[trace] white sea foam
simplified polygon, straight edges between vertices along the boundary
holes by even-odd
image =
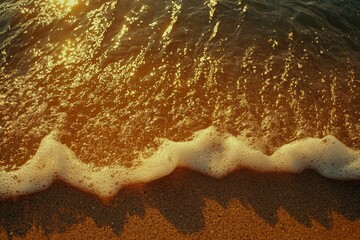
[[[313,169],[328,178],[341,179],[360,179],[360,152],[349,148],[332,136],[327,136],[321,139],[308,138],[290,143],[283,146],[270,156],[264,154],[260,151],[252,148],[243,141],[227,133],[219,133],[215,128],[211,127],[195,133],[193,140],[186,142],[174,142],[166,139],[161,147],[150,157],[142,160],[140,165],[129,169],[121,166],[113,166],[97,167],[92,164],[87,164],[78,159],[71,149],[55,140],[52,133],[43,139],[34,157],[17,170],[11,171],[0,170],[0,197],[5,198],[32,193],[47,189],[57,178],[76,187],[105,198],[114,196],[122,186],[139,182],[149,182],[169,174],[177,167],[185,167],[219,179],[237,168],[248,168],[263,172],[270,171],[292,172],[296,173],[306,169]]]

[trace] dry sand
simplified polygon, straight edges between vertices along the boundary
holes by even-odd
[[[307,171],[301,174],[285,174],[257,173],[246,170],[240,170],[220,180],[213,179],[184,169],[178,169],[171,175],[151,183],[126,187],[112,201],[104,203],[94,196],[79,191],[65,184],[57,183],[44,192],[0,202],[0,239],[171,239],[360,239],[360,181],[337,181],[326,179],[311,171]]]

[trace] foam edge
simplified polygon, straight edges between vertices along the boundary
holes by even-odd
[[[214,127],[209,127],[194,134],[193,140],[186,142],[174,142],[166,139],[161,146],[150,158],[140,159],[141,164],[132,168],[127,168],[115,165],[98,167],[93,164],[86,164],[76,157],[74,152],[65,145],[55,140],[54,133],[51,133],[42,140],[36,153],[33,157],[17,170],[11,171],[0,170],[0,198],[7,198],[34,193],[46,189],[55,181],[59,179],[75,187],[103,198],[113,198],[123,186],[136,183],[149,182],[168,175],[178,167],[184,167],[217,178],[223,177],[235,170],[241,168],[247,168],[262,172],[281,172],[298,173],[306,169],[313,169],[325,177],[335,179],[360,179],[360,152],[348,147],[336,138],[330,135],[321,139],[315,138],[307,138],[284,145],[270,156],[264,154],[260,151],[252,148],[240,139],[227,133],[218,133]]]

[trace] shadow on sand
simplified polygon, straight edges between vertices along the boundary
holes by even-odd
[[[34,194],[0,202],[0,229],[5,230],[9,239],[13,236],[25,236],[32,226],[41,227],[46,235],[65,232],[68,228],[89,218],[93,219],[98,227],[106,226],[110,227],[116,235],[120,235],[128,217],[134,215],[144,218],[146,214],[146,208],[155,208],[181,233],[190,233],[202,231],[205,226],[203,210],[205,206],[205,199],[212,199],[225,208],[229,205],[230,201],[236,199],[243,205],[252,209],[271,226],[275,226],[279,221],[278,210],[281,208],[305,227],[311,227],[313,219],[326,228],[332,228],[332,220],[331,213],[335,211],[351,221],[360,220],[360,181],[337,181],[324,178],[312,171],[306,171],[300,174],[286,174],[258,173],[248,170],[239,170],[219,180],[215,179],[184,169],[177,169],[171,175],[147,184],[127,187],[120,191],[115,199],[107,203],[102,202],[94,196],[79,191],[68,185],[58,182],[54,184],[46,191]]]

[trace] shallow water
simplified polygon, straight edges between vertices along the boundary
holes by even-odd
[[[360,178],[359,150],[360,146],[360,4],[357,0],[341,1],[337,0],[311,1],[217,0],[201,1],[179,0],[175,1],[119,0],[51,0],[11,1],[7,0],[0,4],[0,162],[1,194],[11,185],[14,178],[33,179],[36,189],[43,189],[57,177],[87,189],[108,184],[110,189],[105,195],[127,183],[137,181],[148,181],[169,173],[177,166],[186,166],[214,176],[220,176],[237,167],[248,167],[262,170],[300,171],[304,168],[312,168],[329,177],[340,178]],[[94,180],[93,174],[105,176],[105,180]],[[327,146],[326,142],[334,142],[335,147]],[[71,173],[67,170],[77,167],[77,171]],[[43,177],[36,169],[44,169]],[[83,184],[85,174],[90,180]],[[116,173],[106,171],[113,168]]]

